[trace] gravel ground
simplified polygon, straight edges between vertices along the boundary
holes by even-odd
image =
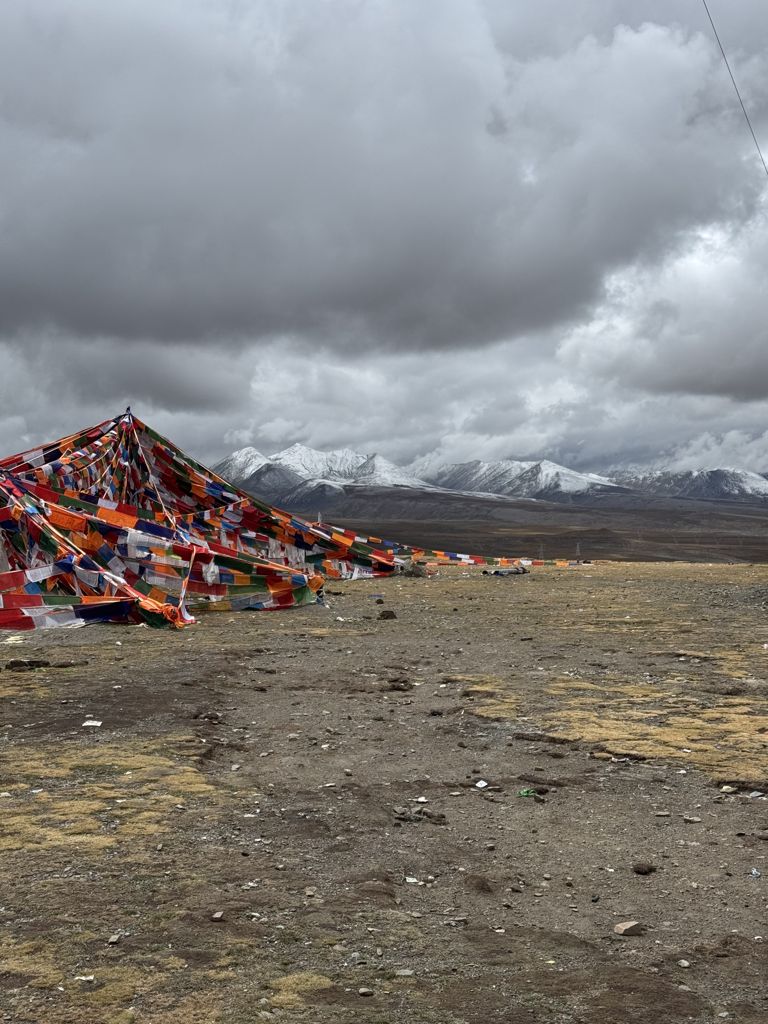
[[[3,1020],[47,1024],[201,1024],[205,1022],[431,1022],[435,1024],[768,1021],[768,862],[768,720],[766,671],[768,567],[604,563],[501,579],[450,569],[436,578],[331,584],[327,606],[277,613],[211,614],[181,633],[124,627],[94,627],[0,639],[0,853],[0,1014]],[[615,926],[632,920],[641,934],[617,934]]]

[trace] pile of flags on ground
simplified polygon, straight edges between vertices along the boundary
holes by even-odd
[[[70,626],[97,621],[141,622],[181,627],[194,621],[194,613],[204,608],[213,610],[286,608],[318,601],[324,579],[388,575],[401,569],[406,559],[444,556],[445,561],[510,562],[406,547],[305,520],[266,505],[199,464],[128,411],[85,431],[0,460],[0,541],[10,568],[0,574],[0,629]]]

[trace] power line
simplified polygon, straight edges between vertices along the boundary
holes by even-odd
[[[732,82],[735,91],[740,103],[744,116],[767,177],[768,177],[768,165],[762,151],[740,92],[711,14],[706,0],[702,0],[703,5],[706,12],[725,64]]]

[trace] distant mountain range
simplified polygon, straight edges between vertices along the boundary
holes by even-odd
[[[377,454],[368,455],[349,449],[322,452],[297,443],[269,457],[249,446],[234,452],[214,467],[219,474],[236,485],[272,503],[296,510],[339,508],[346,498],[375,490],[378,494],[402,497],[410,491],[430,494],[436,498],[441,494],[526,499],[562,503],[580,503],[610,495],[643,496],[718,501],[768,501],[768,479],[764,475],[740,469],[718,469],[678,472],[665,471],[641,472],[622,471],[603,476],[575,471],[547,460],[533,461],[502,460],[453,463],[437,460],[432,454],[402,468]]]

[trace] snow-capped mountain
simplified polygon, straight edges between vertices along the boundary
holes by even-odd
[[[269,501],[280,502],[296,507],[308,502],[313,502],[341,492],[347,487],[380,487],[432,489],[430,484],[419,478],[412,472],[389,461],[378,454],[368,455],[348,449],[324,452],[299,444],[295,444],[267,458],[252,448],[245,448],[231,454],[215,467],[217,473],[234,484]]]
[[[509,496],[542,498],[556,496],[587,494],[619,489],[619,485],[604,477],[576,472],[547,460],[537,461],[500,460],[493,462],[474,461],[470,463],[426,466],[425,478],[442,487],[456,490],[496,494]]]
[[[246,447],[236,451],[217,464],[216,472],[225,479],[235,483],[247,478],[271,460],[253,447]]]
[[[713,469],[676,472],[662,470],[642,473],[634,473],[630,471],[619,471],[612,474],[612,478],[626,487],[644,493],[665,496],[696,499],[725,499],[768,498],[768,480],[763,475],[750,471],[735,469]]]
[[[739,469],[718,469],[681,472],[665,471],[615,471],[609,477],[576,471],[548,460],[528,461],[510,459],[487,462],[478,460],[462,463],[449,463],[431,453],[402,468],[377,454],[368,455],[346,448],[324,453],[301,444],[295,444],[268,457],[251,447],[234,452],[215,467],[220,475],[265,500],[291,508],[321,508],[330,501],[340,502],[367,489],[390,489],[401,497],[410,492],[431,492],[434,496],[455,494],[577,503],[598,499],[648,496],[697,500],[768,501],[768,479],[760,474]]]
[[[428,483],[414,475],[408,470],[398,466],[379,455],[375,454],[367,458],[355,471],[351,478],[356,484],[377,486],[429,487]]]
[[[541,498],[557,495],[565,495],[594,494],[602,492],[619,490],[619,486],[607,478],[592,474],[580,473],[546,460],[542,460],[525,469],[517,479],[514,490],[509,492],[518,496],[534,495]]]
[[[297,443],[270,457],[270,461],[298,474],[303,479],[349,480],[369,460],[368,456],[349,449],[343,449],[326,452],[319,451]]]
[[[476,460],[467,463],[426,465],[422,474],[425,479],[440,486],[456,490],[505,494],[522,473],[536,463],[510,460],[502,460],[495,462],[485,462]],[[416,463],[410,469],[416,469]]]

